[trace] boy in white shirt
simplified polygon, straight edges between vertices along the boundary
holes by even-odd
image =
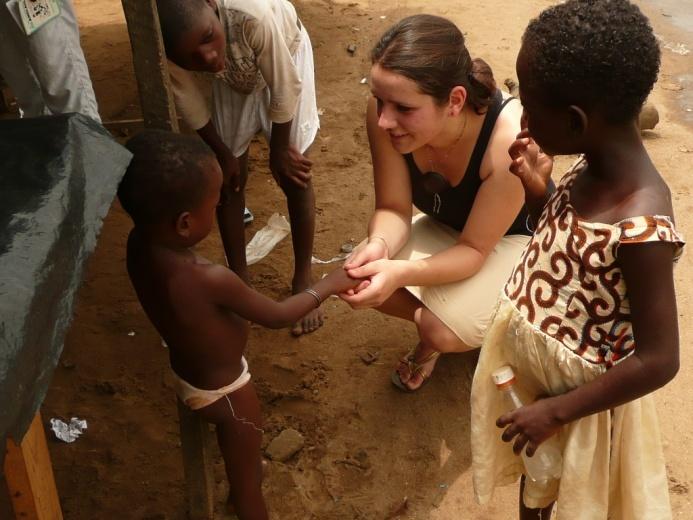
[[[275,179],[286,195],[291,224],[295,263],[292,292],[299,293],[311,285],[311,262],[315,223],[314,194],[311,179],[311,162],[306,156],[319,128],[315,91],[313,59],[309,36],[299,20],[293,5],[286,0],[157,0],[160,19],[177,107],[187,124],[192,127],[215,152],[224,173],[221,202],[217,213],[220,230],[229,265],[241,278],[248,281],[243,220],[245,182],[247,178],[248,146],[254,135],[262,130],[270,145],[269,165]],[[314,331],[323,324],[322,309],[316,309],[294,325],[291,332],[297,335]],[[191,71],[213,73],[211,107]]]

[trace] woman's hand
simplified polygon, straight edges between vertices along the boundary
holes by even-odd
[[[378,307],[384,303],[401,285],[401,278],[405,261],[395,260],[379,259],[362,266],[347,270],[350,277],[360,279],[370,279],[370,284],[362,284],[354,290],[352,294],[343,294],[339,296],[356,309]]]
[[[501,437],[504,442],[511,442],[515,439],[513,446],[514,453],[519,455],[527,444],[527,455],[532,456],[540,444],[558,432],[563,425],[556,412],[556,403],[560,401],[555,397],[537,400],[533,403],[507,413],[500,417],[495,424],[500,428],[507,427]]]
[[[550,180],[553,164],[553,158],[542,151],[537,144],[531,137],[528,130],[524,129],[518,134],[516,139],[509,148],[508,152],[512,160],[510,167],[510,171],[520,179],[525,189],[526,195],[535,199],[539,199],[543,198],[547,190]]]
[[[347,259],[343,267],[348,270],[354,269],[375,261],[388,258],[388,248],[384,240],[379,237],[374,237],[367,243],[353,251]]]

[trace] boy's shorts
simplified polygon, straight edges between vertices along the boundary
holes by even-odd
[[[272,123],[269,119],[270,92],[268,87],[254,92],[248,95],[237,92],[221,81],[215,81],[213,88],[213,122],[222,139],[236,157],[243,155],[247,149],[252,139],[261,130],[269,142]],[[293,57],[301,78],[301,91],[290,135],[290,143],[303,154],[313,142],[320,125],[316,100],[313,55],[310,39],[304,26],[301,30],[301,40]]]

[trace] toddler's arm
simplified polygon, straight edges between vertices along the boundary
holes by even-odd
[[[318,298],[321,302],[331,295],[344,292],[358,285],[362,280],[351,278],[343,268],[339,267],[317,282],[311,288],[316,294],[304,292],[294,295],[280,302],[275,301],[264,296],[247,285],[233,271],[221,266],[212,266],[209,271],[209,275],[205,281],[205,288],[211,300],[221,306],[229,309],[243,318],[269,328],[283,328],[289,326],[318,306]]]
[[[518,453],[529,440],[528,453],[532,454],[536,446],[556,432],[561,426],[586,416],[613,408],[641,397],[663,386],[673,378],[679,369],[679,345],[677,315],[673,276],[673,244],[661,242],[651,242],[643,244],[621,245],[618,251],[618,259],[628,291],[634,337],[636,346],[634,353],[596,379],[563,395],[543,399],[502,416],[497,423],[499,427],[509,426],[503,434],[503,440],[509,441],[516,436],[514,450]]]

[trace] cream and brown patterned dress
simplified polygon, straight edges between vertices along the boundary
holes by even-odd
[[[618,247],[623,244],[657,241],[673,243],[678,259],[684,243],[668,216],[646,216],[626,219],[614,224],[595,223],[582,220],[570,203],[570,188],[585,162],[579,161],[564,177],[545,208],[535,233],[514,270],[501,296],[494,319],[486,334],[472,388],[472,432],[473,478],[476,497],[481,504],[490,500],[494,487],[516,482],[523,470],[521,459],[513,454],[511,444],[502,442],[495,420],[509,409],[503,395],[494,386],[490,374],[504,364],[510,364],[515,370],[522,393],[529,403],[537,396],[562,394],[596,378],[633,352],[635,347],[625,283],[617,261]],[[652,394],[611,410],[585,417],[564,427],[558,437],[563,453],[563,472],[560,480],[541,486],[528,480],[523,501],[529,507],[543,507],[557,498],[557,518],[571,520],[655,520],[671,518],[667,481],[657,418]]]

